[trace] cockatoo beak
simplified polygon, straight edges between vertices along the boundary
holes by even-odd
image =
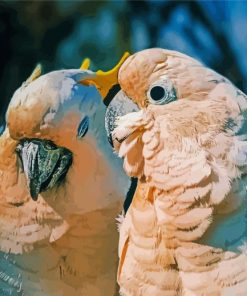
[[[116,123],[118,118],[119,118],[129,113],[136,112],[140,111],[139,107],[121,90],[120,90],[116,96],[112,98],[112,99],[107,108],[105,115],[105,126],[108,138],[108,140],[113,147],[113,142],[112,133],[116,127],[117,125]]]
[[[90,77],[89,79],[85,79],[79,82],[82,84],[87,85],[95,85],[104,100],[106,97],[108,93],[114,85],[118,84],[118,72],[121,66],[128,57],[130,54],[127,52],[125,52],[118,64],[112,69],[106,72],[99,70],[95,73],[95,77]],[[84,70],[89,68],[90,62],[88,59],[85,59],[82,64],[80,68],[80,69]]]
[[[26,176],[29,191],[31,196],[33,200],[37,200],[39,193],[47,190],[53,187],[61,181],[65,176],[69,168],[72,163],[72,153],[67,149],[63,147],[59,147],[47,140],[34,139],[32,140],[26,140],[20,143],[17,147],[17,153],[21,161],[23,168],[23,170]]]

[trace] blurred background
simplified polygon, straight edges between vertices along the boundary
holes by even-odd
[[[78,68],[83,58],[88,57],[93,61],[92,69],[96,70],[100,68],[104,70],[110,69],[119,59],[125,50],[132,52],[151,47],[162,47],[177,50],[199,59],[234,82],[242,90],[247,92],[247,1],[155,1],[151,0],[141,1],[102,1],[82,1],[0,1],[0,126],[4,121],[4,115],[9,101],[13,93],[29,75],[38,62],[42,64],[45,72],[63,68]]]

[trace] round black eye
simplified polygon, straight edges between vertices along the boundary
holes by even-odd
[[[163,97],[164,99],[165,93],[165,89],[161,86],[154,86],[150,91],[150,96],[154,101],[158,101],[162,99]]]

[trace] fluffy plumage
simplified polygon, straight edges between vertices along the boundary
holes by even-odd
[[[33,76],[18,89],[13,96],[6,115],[6,128],[0,139],[0,246],[1,252],[0,295],[48,295],[93,295],[114,295],[116,290],[115,280],[117,264],[117,233],[115,218],[120,211],[125,193],[128,187],[128,180],[121,171],[121,166],[108,145],[103,125],[105,107],[95,86],[83,86],[80,81],[96,76],[93,72],[80,70],[62,70],[49,73],[38,78]],[[59,151],[59,147],[64,147],[72,153],[73,160],[64,180],[45,190],[41,190],[36,202],[32,199],[28,189],[27,179],[31,177],[32,165],[36,166],[37,146],[31,144],[34,138],[39,145],[44,140],[52,141]],[[24,147],[30,158],[19,157],[16,148],[26,139],[30,145]],[[51,167],[48,161],[43,168],[43,173]],[[38,157],[39,163],[46,154]],[[29,165],[23,166],[22,160]],[[52,157],[56,155],[50,152]]]
[[[130,100],[141,110],[121,116],[115,122],[115,128],[111,134],[115,149],[124,160],[124,169],[129,176],[140,178],[134,198],[120,230],[118,279],[121,289],[120,293],[124,296],[175,295],[247,295],[247,261],[246,242],[247,238],[246,211],[246,179],[247,149],[245,132],[247,103],[246,96],[225,78],[190,57],[177,52],[160,49],[150,49],[135,54],[127,59],[119,71],[119,82],[122,90],[113,100],[118,100],[118,96],[125,97],[126,106]]]

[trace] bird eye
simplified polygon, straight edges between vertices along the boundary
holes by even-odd
[[[161,86],[155,86],[151,88],[150,93],[150,97],[153,99],[151,100],[157,101],[162,100],[160,99],[164,98],[166,90]]]
[[[147,94],[150,103],[159,105],[166,104],[177,99],[176,92],[170,80],[166,78],[164,78],[164,79],[157,82],[152,85],[149,90]]]
[[[81,121],[78,127],[77,134],[77,138],[83,138],[86,134],[88,130],[89,126],[89,117],[87,116],[85,116]]]

